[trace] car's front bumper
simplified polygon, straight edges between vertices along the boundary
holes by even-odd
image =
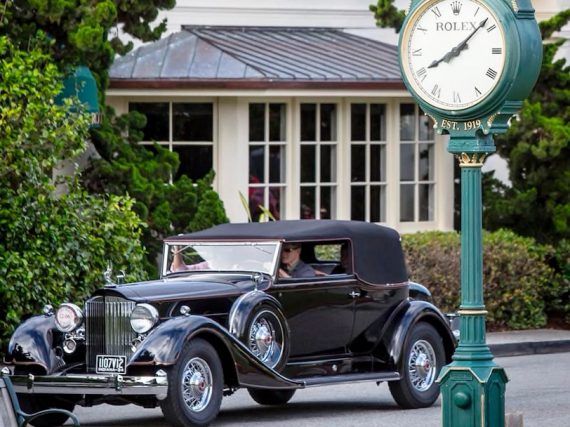
[[[107,395],[153,395],[159,400],[166,399],[168,384],[166,373],[159,369],[154,376],[142,376],[102,375],[92,374],[86,375],[68,374],[59,376],[13,375],[9,376],[17,393],[49,394]]]

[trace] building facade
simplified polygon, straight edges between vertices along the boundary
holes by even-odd
[[[263,2],[244,1],[238,6],[231,0],[179,0],[175,9],[165,14],[169,21],[168,33],[160,41],[142,46],[114,63],[106,101],[119,113],[135,110],[145,113],[148,119],[143,144],[151,149],[154,142],[178,152],[181,162],[179,173],[196,180],[212,169],[216,172],[215,187],[232,222],[247,221],[247,213],[240,199],[240,193],[248,200],[250,210],[255,218],[263,205],[278,219],[316,218],[353,219],[386,224],[404,232],[428,230],[451,230],[453,226],[454,159],[446,150],[446,138],[434,134],[429,118],[420,111],[403,85],[397,64],[396,35],[392,30],[380,30],[375,27],[368,0],[291,1],[267,0]]]

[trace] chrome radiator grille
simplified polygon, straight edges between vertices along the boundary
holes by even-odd
[[[90,372],[95,372],[96,360],[97,355],[125,355],[128,361],[133,353],[131,349],[131,344],[136,335],[130,325],[130,315],[136,304],[130,301],[118,297],[100,296],[87,301],[85,307],[85,314],[86,356],[87,370]]]

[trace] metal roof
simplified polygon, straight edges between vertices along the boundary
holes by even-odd
[[[366,88],[366,84],[382,84],[386,87],[403,88],[398,62],[396,46],[346,33],[340,29],[322,28],[260,27],[185,27],[183,30],[158,41],[141,47],[125,56],[115,59],[110,71],[111,87],[183,87],[193,83],[229,87],[266,87],[284,86],[306,87],[353,86]]]

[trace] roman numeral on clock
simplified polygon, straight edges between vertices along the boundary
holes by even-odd
[[[421,78],[422,81],[424,81],[427,76],[427,69],[426,71],[425,67],[421,67],[416,73],[419,78]]]
[[[438,97],[436,98],[440,98],[441,92],[441,88],[436,84],[435,84],[431,92],[432,95]]]
[[[437,8],[439,7],[435,7],[430,10],[435,14],[437,18],[440,18],[441,17],[441,13],[439,9]]]
[[[492,54],[498,54],[498,55],[502,54],[502,48],[492,48],[491,51],[492,49]]]
[[[422,49],[420,48],[412,51],[412,56],[422,56]]]
[[[479,97],[482,93],[475,85],[474,89],[477,97]]]
[[[461,99],[459,93],[454,91],[453,94],[453,102],[456,103],[461,103]]]
[[[486,75],[490,78],[494,80],[496,78],[497,74],[498,73],[494,70],[490,68],[489,68],[486,73]]]
[[[491,27],[487,28],[487,32],[489,32],[493,31],[496,27],[497,26],[493,24]]]

